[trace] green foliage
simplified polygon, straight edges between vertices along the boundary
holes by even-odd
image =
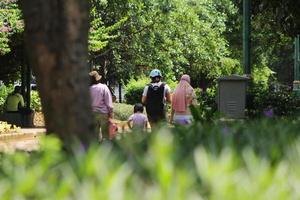
[[[150,79],[147,77],[143,76],[136,79],[131,79],[127,84],[125,87],[125,92],[126,90],[125,96],[124,96],[127,103],[130,104],[140,103],[141,101],[142,96],[144,88],[148,83],[149,85]]]
[[[5,102],[7,98],[8,95],[13,92],[13,85],[10,85],[6,86],[3,84],[1,85],[0,86],[0,113],[4,111]]]
[[[251,56],[252,70],[263,70],[267,67],[278,74],[275,75],[281,83],[290,84],[293,80],[292,72],[293,70],[293,42],[295,34],[295,30],[289,29],[292,28],[284,29],[292,25],[295,29],[298,24],[288,23],[284,22],[287,20],[291,22],[295,16],[296,1],[282,1],[284,0],[276,1],[258,1],[256,0],[252,2],[251,30]],[[241,38],[242,28],[242,11],[243,1],[237,0],[238,1],[233,1],[238,8],[239,6],[239,15],[232,15],[230,20],[227,21],[227,27],[230,31],[226,33],[226,38],[229,42],[229,47],[232,53],[231,56],[236,59],[242,60],[242,42]],[[280,10],[282,12],[273,12],[276,10]],[[286,15],[291,17],[282,17]],[[290,10],[287,12],[283,11],[285,10]]]
[[[188,127],[177,127],[172,131],[175,136],[179,138],[176,145],[188,147],[190,148],[178,150],[177,154],[180,160],[185,156],[190,155],[195,148],[200,145],[204,147],[208,151],[216,155],[220,153],[225,149],[231,149],[241,157],[242,150],[251,149],[259,156],[268,160],[273,163],[276,163],[288,155],[288,145],[292,145],[296,141],[299,136],[297,129],[299,128],[299,119],[286,119],[274,120],[276,119],[265,120],[257,119],[259,120],[247,121],[222,121],[216,120],[211,123],[204,123],[197,122]]]
[[[200,88],[196,88],[195,91],[198,103],[198,105],[191,108],[194,116],[195,116],[198,121],[207,122],[207,121],[211,121],[218,117],[217,114],[217,109],[216,88],[207,88],[206,91],[201,90]]]
[[[236,13],[236,9],[230,0],[224,0],[221,2],[213,0],[203,1],[178,0],[166,1],[153,0],[155,1],[115,0],[109,2],[97,3],[99,0],[92,0],[92,18],[96,20],[92,22],[92,27],[95,27],[94,22],[109,31],[102,34],[105,38],[105,47],[94,54],[95,59],[93,60],[96,65],[100,65],[110,80],[122,79],[126,82],[132,75],[136,76],[153,68],[159,68],[165,74],[175,74],[176,76],[183,73],[187,73],[191,74],[193,79],[199,81],[199,75],[207,79],[211,79],[219,75],[224,71],[233,71],[237,74],[236,64],[230,65],[231,69],[224,69],[228,60],[231,59],[233,63],[237,61],[229,57],[229,52],[227,46],[227,42],[223,36],[223,34],[226,28],[225,24],[229,15]],[[97,28],[92,28],[95,33],[90,34],[97,36]],[[103,39],[99,38],[92,41],[103,41]]]
[[[38,91],[31,91],[31,108],[35,110],[36,111],[40,111],[42,110],[41,101]]]
[[[171,79],[167,79],[166,82],[170,88],[171,90],[172,93],[176,88],[179,82],[180,81],[175,81]]]
[[[300,98],[291,91],[288,87],[277,84],[272,84],[266,89],[264,83],[260,84],[255,84],[250,87],[248,91],[247,97],[248,103],[247,101],[248,115],[252,117],[262,116],[265,110],[269,109],[273,109],[275,116],[297,117],[300,111]]]
[[[124,121],[128,120],[129,117],[132,113],[133,115],[133,106],[128,104],[120,103],[114,103],[114,108],[113,110],[114,118],[118,120]]]
[[[221,122],[210,124],[196,122],[190,126],[178,127],[171,130],[162,129],[155,134],[148,134],[132,133],[118,141],[110,143],[95,144],[86,151],[80,147],[75,147],[71,155],[62,150],[61,141],[51,136],[47,136],[41,140],[40,150],[29,154],[25,152],[17,152],[13,154],[1,154],[0,177],[0,194],[2,200],[11,199],[122,199],[126,200],[145,199],[156,199],[160,200],[171,199],[222,199],[226,200],[239,199],[274,199],[282,200],[299,198],[297,187],[299,183],[299,121],[284,120],[280,121],[267,120],[263,121],[225,123]]]
[[[4,0],[0,2],[0,56],[10,52],[10,48],[9,44],[11,39],[12,34],[23,32],[24,28],[23,24],[21,20],[21,12],[18,8],[17,4],[12,1]]]
[[[262,67],[256,68],[254,68],[252,75],[254,84],[258,84],[262,87],[264,87],[261,89],[267,89],[268,87],[269,81],[274,73],[273,71],[266,66]]]
[[[94,55],[98,53],[108,45],[109,41],[114,39],[118,37],[118,35],[114,35],[113,32],[120,28],[120,27],[126,20],[126,18],[121,19],[117,22],[114,24],[107,26],[106,27],[101,15],[102,13],[101,9],[104,7],[108,6],[108,4],[106,0],[90,0],[91,4],[90,19],[91,17],[91,27],[89,33],[89,49],[91,54]]]
[[[238,74],[242,74],[242,67],[240,66],[240,62],[238,60],[230,58],[224,58],[221,60],[221,64],[220,73],[218,73],[225,76],[226,75]]]

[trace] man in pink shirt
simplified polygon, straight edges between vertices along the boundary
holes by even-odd
[[[100,83],[101,76],[95,71],[93,71],[89,73],[90,79],[90,90],[92,109],[95,115],[95,117],[97,125],[97,130],[101,129],[100,134],[100,140],[107,139],[109,139],[109,118],[112,118],[113,111],[112,96],[108,87],[104,84]]]

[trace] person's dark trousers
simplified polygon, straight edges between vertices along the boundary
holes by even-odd
[[[163,113],[159,115],[150,115],[146,116],[148,117],[149,124],[150,122],[151,129],[155,128],[159,123],[167,122],[166,121],[166,115],[167,114]]]
[[[34,111],[31,109],[25,108],[21,108],[20,107],[19,112],[22,116],[22,126],[25,127],[31,127],[35,126],[33,124],[33,115]]]

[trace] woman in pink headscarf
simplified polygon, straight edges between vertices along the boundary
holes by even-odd
[[[174,123],[183,125],[192,123],[192,116],[190,111],[189,106],[196,103],[196,97],[195,92],[193,88],[190,84],[190,76],[185,74],[186,75],[182,75],[182,76],[179,83],[176,88],[172,96],[172,105],[171,120],[171,124],[174,120]]]

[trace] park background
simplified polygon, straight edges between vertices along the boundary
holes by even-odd
[[[37,78],[37,87],[42,95],[42,103],[36,90],[31,92],[31,107],[38,111],[45,111],[48,116],[48,130],[55,132],[59,137],[48,136],[42,140],[40,150],[34,153],[18,152],[14,154],[1,154],[2,162],[0,173],[1,196],[5,199],[153,199],[299,199],[299,173],[298,165],[299,155],[298,139],[299,121],[299,97],[291,90],[294,79],[294,39],[299,32],[300,20],[297,9],[298,1],[251,1],[251,51],[252,81],[247,90],[247,119],[242,121],[222,122],[215,103],[217,78],[221,76],[244,73],[242,61],[242,20],[243,2],[236,0],[157,0],[149,1],[127,0],[91,0],[88,16],[90,23],[88,30],[88,54],[83,58],[74,45],[69,47],[83,64],[76,68],[66,67],[62,64],[50,69],[47,64],[34,69],[33,76]],[[68,94],[55,88],[59,87],[63,89],[68,85],[82,92],[86,87],[81,87],[83,78],[94,66],[103,75],[104,81],[113,87],[121,85],[125,90],[125,98],[121,102],[132,104],[140,101],[141,90],[148,81],[147,75],[151,69],[158,68],[163,72],[165,81],[174,89],[177,80],[183,72],[191,75],[193,87],[197,88],[197,95],[200,105],[193,112],[195,121],[191,126],[183,127],[162,128],[149,135],[141,135],[134,133],[109,144],[90,147],[87,151],[71,143],[74,134],[83,141],[85,134],[81,127],[91,118],[87,115],[83,115],[83,124],[77,124],[65,115],[74,112],[62,108],[69,103]],[[63,45],[73,33],[67,17],[59,23],[55,21],[61,16],[73,14],[63,2],[37,6],[34,12],[29,9],[30,4],[39,2],[32,1],[26,5],[21,1],[1,0],[0,5],[0,78],[5,85],[1,85],[0,104],[1,106],[15,83],[20,83],[22,69],[26,68],[37,55],[36,48],[25,47],[25,43],[32,47],[43,40],[30,40],[30,31],[42,30],[50,34],[47,43],[54,52],[61,52],[59,59],[68,66],[69,62],[64,62],[64,52],[68,52],[68,47]],[[125,104],[116,104],[116,117],[124,121],[132,111],[132,107]],[[20,4],[29,24],[30,15],[40,17],[39,22],[30,26],[31,30],[25,30]],[[269,119],[264,116],[265,109],[273,109],[274,115]],[[78,92],[76,97],[84,100],[86,93]],[[68,1],[70,7],[81,1]],[[84,106],[78,107],[79,113]],[[64,82],[66,78],[73,80]],[[76,104],[69,104],[76,108]],[[58,39],[53,31],[57,32]]]

